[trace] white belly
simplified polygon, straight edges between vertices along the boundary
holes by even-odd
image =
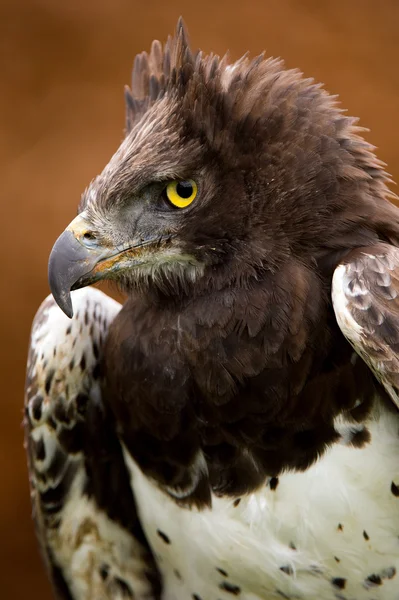
[[[399,420],[395,415],[383,413],[367,424],[372,441],[360,450],[337,443],[314,465],[304,473],[288,473],[281,476],[274,491],[268,485],[254,493],[236,500],[213,497],[212,509],[200,511],[181,508],[144,476],[125,451],[143,527],[155,554],[164,579],[163,600],[231,600],[235,597],[245,600],[271,600],[285,598],[309,600],[399,600],[399,497],[395,494],[399,485]]]

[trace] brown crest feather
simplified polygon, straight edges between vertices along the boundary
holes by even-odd
[[[174,38],[169,36],[163,47],[160,41],[154,40],[151,46],[150,54],[143,52],[136,56],[132,73],[132,88],[125,87],[126,113],[126,132],[129,133],[135,124],[153,103],[162,96],[170,84],[186,84],[193,70],[194,58],[189,46],[187,31],[183,19],[179,18]]]

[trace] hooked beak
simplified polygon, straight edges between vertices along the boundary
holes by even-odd
[[[137,244],[133,242],[126,247],[112,246],[98,240],[91,230],[84,212],[75,218],[55,242],[49,258],[48,273],[49,285],[54,298],[60,308],[68,317],[72,318],[73,312],[71,297],[71,290],[79,289],[103,279],[111,279],[116,277],[116,273],[125,268],[142,263],[142,250],[147,246],[153,244],[157,240],[137,240]]]

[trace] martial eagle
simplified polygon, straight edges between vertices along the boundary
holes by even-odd
[[[191,51],[181,21],[174,37],[135,58],[131,90],[126,89],[126,137],[109,163],[83,194],[78,214],[55,243],[49,261],[50,296],[42,304],[33,323],[28,366],[25,422],[34,515],[42,551],[58,598],[66,600],[232,600],[233,596],[244,600],[398,600],[399,589],[399,211],[390,201],[389,178],[353,119],[345,116],[333,97],[295,70],[286,70],[280,60],[244,57],[236,61]],[[94,288],[79,289],[103,279],[113,279],[128,296],[123,307]]]

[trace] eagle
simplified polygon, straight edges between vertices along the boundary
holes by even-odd
[[[191,51],[184,23],[180,19],[174,36],[135,57],[131,89],[126,89],[126,135],[117,152],[84,192],[76,216],[56,241],[48,261],[51,294],[40,307],[33,322],[27,369],[25,427],[33,513],[40,545],[57,599],[66,600],[397,600],[399,587],[399,210],[391,201],[390,178],[354,119],[345,115],[333,96],[296,70],[286,69],[280,60],[245,55],[237,61]],[[90,285],[107,278],[126,294],[124,306]]]

